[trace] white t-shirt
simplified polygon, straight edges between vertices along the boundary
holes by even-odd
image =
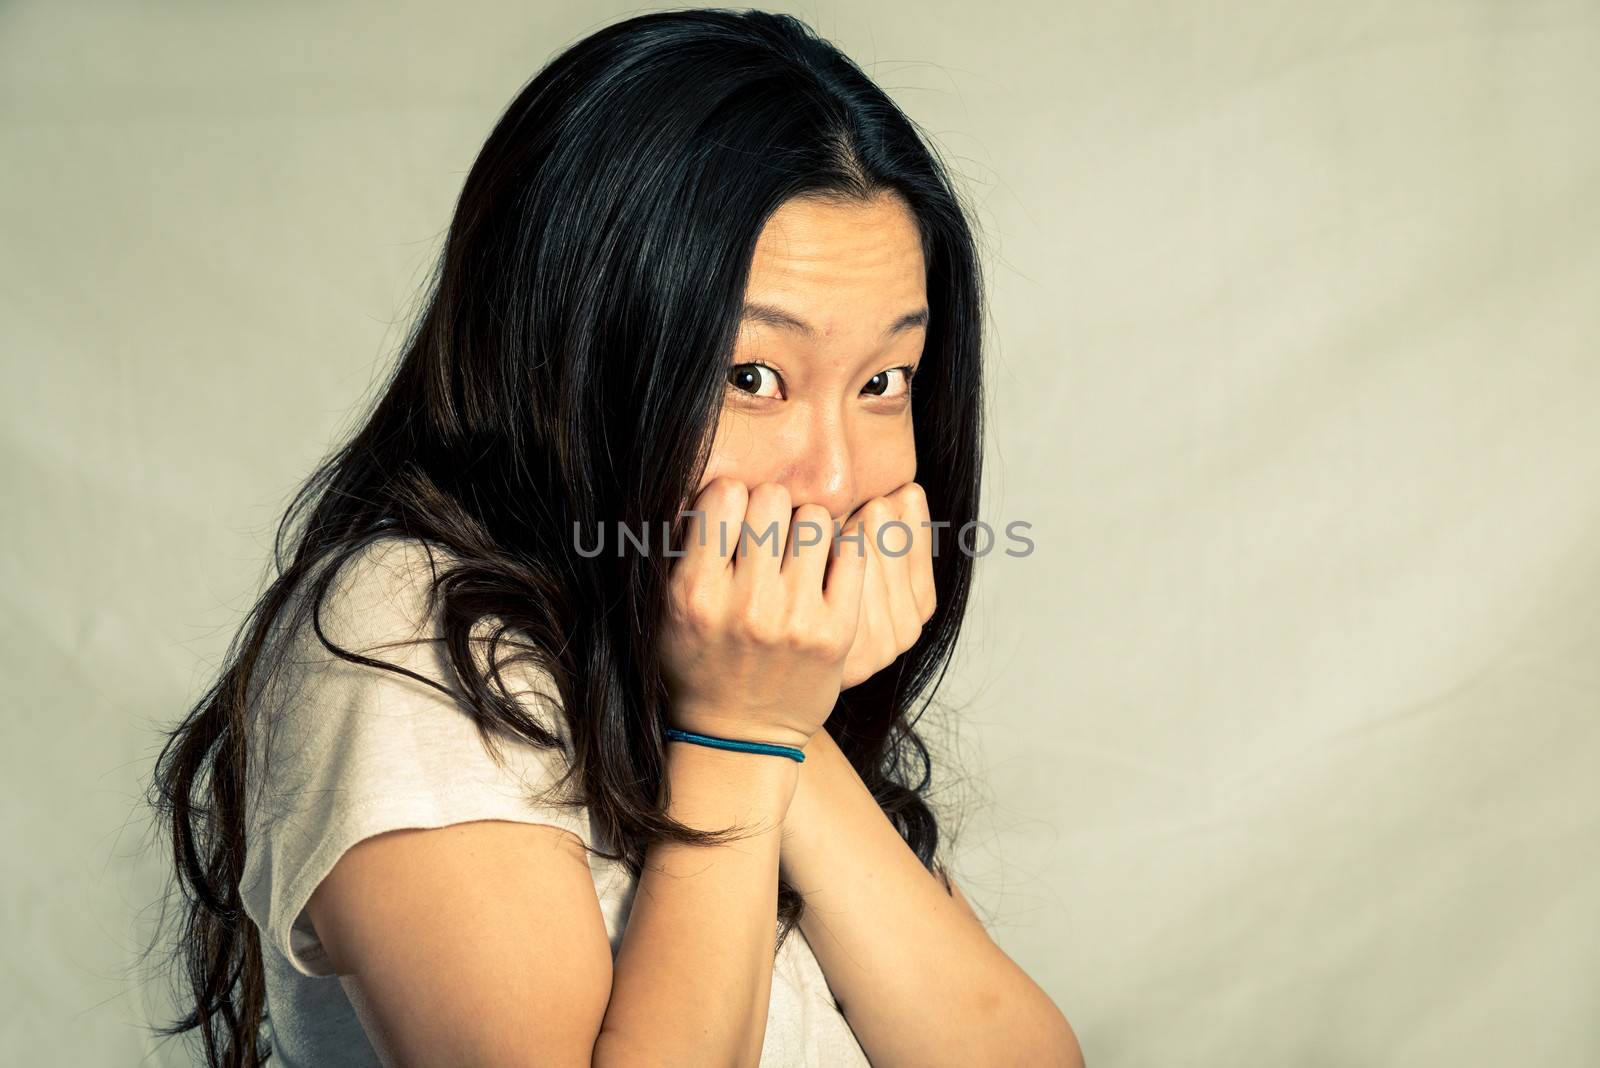
[[[247,799],[247,845],[241,892],[245,911],[260,929],[274,1062],[285,1067],[340,1068],[380,1064],[306,914],[304,904],[341,855],[359,840],[393,829],[439,827],[465,821],[493,819],[562,826],[590,845],[613,851],[583,810],[530,802],[527,794],[556,780],[566,758],[505,735],[500,747],[510,771],[502,771],[490,757],[463,705],[430,686],[388,670],[349,663],[322,647],[307,622],[295,636],[291,653],[266,694],[253,691],[251,779]],[[427,553],[414,539],[388,535],[345,564],[329,590],[322,610],[323,631],[338,645],[443,682],[451,676],[443,643],[427,641],[376,649],[381,643],[438,635],[436,616],[423,628],[423,598],[430,575]],[[775,959],[761,1067],[868,1065],[800,928],[792,930]],[[614,957],[620,945],[636,884],[624,863],[590,855],[589,863]],[[504,671],[509,693],[565,741],[565,720],[529,693],[556,694],[553,685],[516,674],[533,669],[524,662]],[[259,781],[260,755],[271,746],[266,781]],[[273,718],[272,731],[263,733],[264,711]],[[449,558],[436,549],[442,568]]]

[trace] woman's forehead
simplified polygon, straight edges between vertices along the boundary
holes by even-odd
[[[796,341],[816,343],[844,336],[896,334],[920,324],[908,319],[926,308],[926,283],[920,236],[914,217],[899,198],[887,195],[867,204],[792,200],[771,217],[757,244],[746,289],[744,327],[793,337]]]

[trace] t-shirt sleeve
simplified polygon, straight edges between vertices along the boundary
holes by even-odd
[[[367,837],[402,828],[435,828],[468,821],[496,819],[561,827],[592,846],[591,830],[585,810],[557,804],[537,792],[550,790],[568,766],[565,751],[541,748],[504,732],[496,736],[505,767],[495,762],[453,684],[447,651],[438,638],[437,616],[425,617],[425,593],[431,574],[427,551],[414,539],[386,538],[365,549],[341,568],[323,603],[323,630],[332,641],[353,652],[398,665],[447,685],[448,693],[388,669],[351,663],[323,647],[307,622],[290,642],[284,664],[252,698],[245,865],[240,883],[243,906],[262,933],[263,952],[279,951],[299,973],[316,978],[334,973],[304,907],[311,894],[347,849]],[[567,727],[554,708],[554,681],[522,660],[501,670],[511,697],[567,745]]]

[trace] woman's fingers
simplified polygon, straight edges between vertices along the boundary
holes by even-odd
[[[863,582],[861,617],[855,641],[846,662],[844,686],[856,685],[883,669],[916,643],[935,606],[932,561],[932,532],[927,520],[926,498],[920,486],[909,482],[895,492],[867,503],[851,521],[861,525],[866,567]]]
[[[911,567],[911,584],[921,622],[925,624],[931,619],[937,606],[937,590],[933,560],[934,533],[926,494],[921,486],[913,482],[915,489],[911,496],[911,507],[916,518],[913,524],[919,535],[919,548]]]
[[[731,578],[731,557],[720,548],[718,531],[727,529],[730,524],[736,529],[744,515],[748,500],[748,490],[743,483],[727,478],[717,478],[705,486],[696,498],[694,513],[683,517],[681,556],[672,567],[672,581],[681,590],[720,588]]]
[[[752,488],[730,479],[717,479],[702,492],[696,506],[705,513],[704,532],[696,531],[677,567],[686,578],[709,574],[731,597],[746,625],[758,632],[801,630],[817,637],[832,635],[848,648],[843,667],[843,687],[855,685],[886,667],[917,642],[936,605],[931,528],[925,491],[910,481],[889,494],[867,501],[837,529],[824,507],[810,503],[793,508],[786,488],[769,482]],[[703,579],[688,587],[700,591],[696,600],[709,600],[707,584]]]
[[[831,516],[829,522],[829,533],[824,590],[824,600],[842,622],[851,624],[855,632],[859,632],[860,611],[863,595],[866,560],[864,553],[859,552],[857,542],[841,537],[851,532],[852,524],[858,524],[857,516],[852,516],[841,525],[840,537],[833,537]]]
[[[865,648],[872,651],[871,670],[875,671],[884,666],[882,655],[885,641],[893,637],[893,627],[889,612],[889,577],[885,558],[879,548],[879,533],[887,516],[874,514],[875,523],[869,530],[865,548],[866,562],[862,598],[862,621],[858,628]]]
[[[795,508],[787,534],[781,572],[794,590],[814,591],[821,596],[833,526],[828,510],[820,504],[808,503]]]
[[[859,617],[853,641],[846,658],[842,683],[843,688],[857,685],[886,664],[885,647],[893,636],[886,637],[886,591],[881,558],[877,549],[879,528],[888,515],[888,503],[881,498],[874,498],[861,506],[845,523],[844,532],[850,540],[841,540],[839,551],[847,557],[860,557],[862,569]]]
[[[885,590],[886,614],[896,656],[914,644],[920,634],[922,623],[913,592],[911,580],[914,559],[919,549],[915,528],[908,529],[908,525],[895,524],[886,528],[881,551]]]
[[[902,651],[917,639],[924,624],[932,617],[936,604],[936,593],[932,557],[932,532],[925,493],[916,482],[908,482],[888,498],[903,526],[892,527],[884,539],[888,552],[896,553],[888,563],[891,574],[891,601],[897,625],[896,632],[903,644]]]
[[[749,491],[748,503],[741,523],[729,536],[735,581],[749,586],[773,583],[779,574],[792,511],[789,492],[780,483],[760,483]]]
[[[693,539],[673,572],[670,616],[660,634],[660,658],[669,694],[671,722],[682,729],[804,744],[819,729],[836,702],[857,616],[864,560],[843,556],[828,590],[821,589],[827,549],[814,521],[830,517],[819,505],[792,510],[788,489],[773,482],[748,487],[729,481],[708,486],[701,502],[707,518],[706,543]]]

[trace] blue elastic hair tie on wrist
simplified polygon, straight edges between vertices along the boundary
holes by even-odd
[[[804,762],[805,755],[802,749],[786,745],[721,738],[672,728],[668,728],[665,735],[670,739],[691,742],[711,747],[739,751],[786,756],[798,762]]]

